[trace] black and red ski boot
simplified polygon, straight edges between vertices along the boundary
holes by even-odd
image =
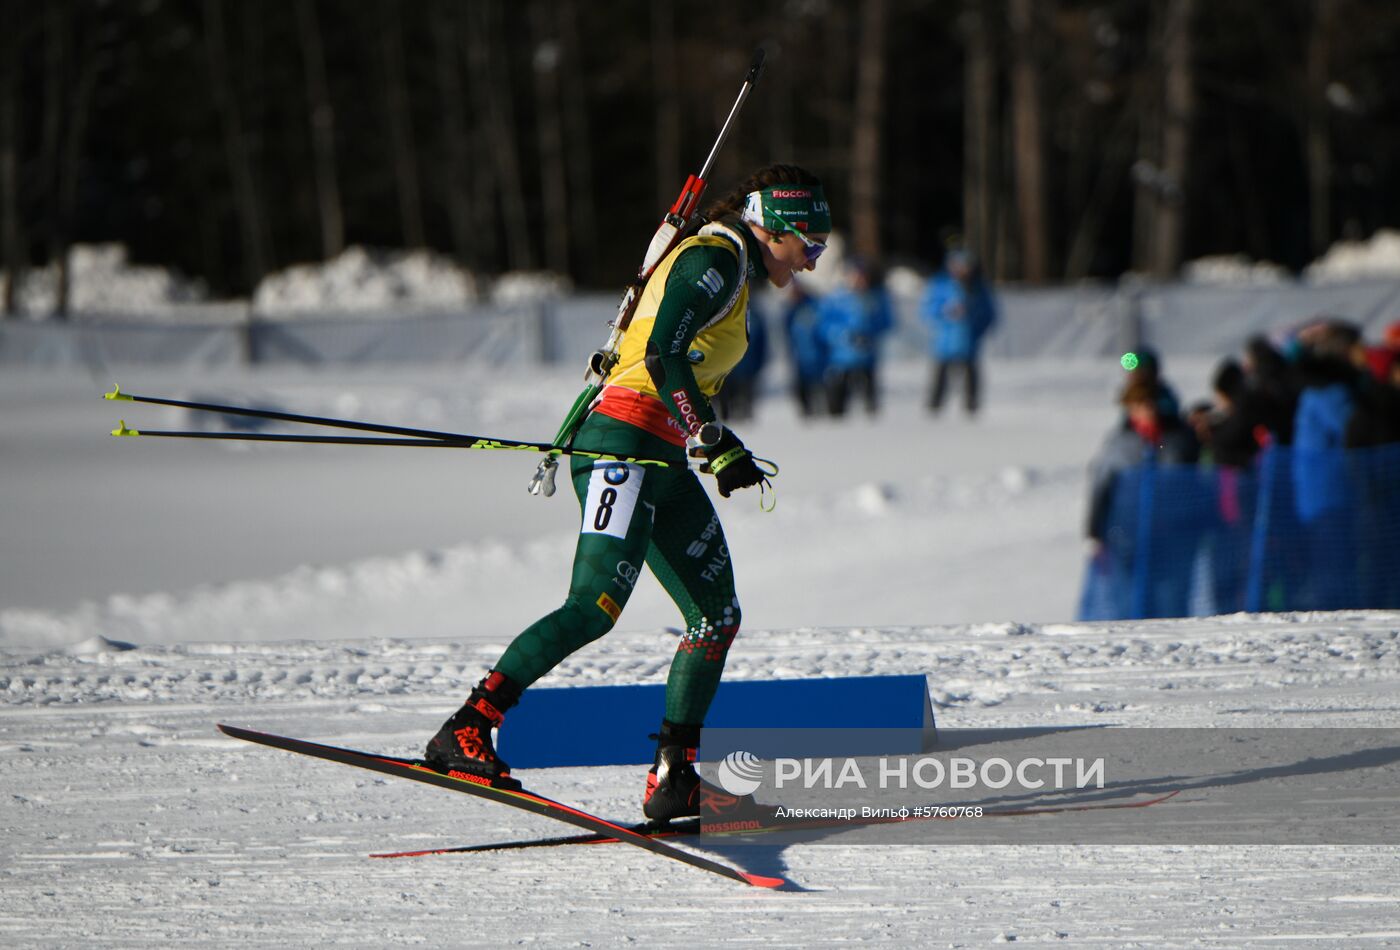
[[[510,775],[509,767],[497,754],[493,746],[492,730],[501,726],[505,712],[518,702],[522,689],[502,673],[491,671],[471,693],[466,703],[447,720],[427,745],[424,760],[427,766],[442,773],[491,787],[514,790],[521,788],[521,783]]]
[[[755,803],[751,796],[735,796],[701,778],[694,767],[702,726],[678,724],[663,719],[660,733],[654,736],[658,743],[655,764],[648,773],[643,806],[644,816],[655,822],[668,822],[677,818],[704,816],[705,820],[713,820],[722,816],[729,816]]]

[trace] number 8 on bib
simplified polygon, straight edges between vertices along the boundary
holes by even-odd
[[[599,461],[594,464],[590,478],[583,513],[582,533],[598,533],[621,539],[626,537],[641,490],[644,471],[641,466],[615,461]]]

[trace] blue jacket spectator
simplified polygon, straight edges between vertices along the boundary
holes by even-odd
[[[1294,480],[1296,504],[1300,518],[1305,522],[1313,521],[1319,514],[1349,505],[1345,460],[1342,453],[1346,428],[1355,404],[1353,388],[1346,383],[1338,382],[1323,386],[1311,386],[1304,389],[1299,398],[1294,433]]]
[[[822,299],[819,305],[820,333],[828,351],[827,392],[827,409],[832,416],[843,416],[850,394],[857,391],[863,395],[867,413],[873,415],[878,411],[878,384],[876,379],[880,339],[893,327],[892,307],[877,270],[862,259],[847,261],[848,285]]]
[[[1306,569],[1301,578],[1300,599],[1305,609],[1328,610],[1357,605],[1360,591],[1354,518],[1356,495],[1344,447],[1346,429],[1355,407],[1359,372],[1352,362],[1352,351],[1360,342],[1360,330],[1341,321],[1325,320],[1299,332],[1298,373],[1304,387],[1299,395],[1294,423],[1292,462],[1294,505],[1303,535]]]
[[[959,370],[963,375],[965,408],[970,416],[978,410],[980,385],[977,355],[982,340],[996,322],[996,307],[990,292],[980,276],[975,259],[965,250],[952,250],[946,256],[944,268],[930,280],[920,305],[920,314],[930,330],[930,353],[935,362],[928,398],[928,409],[936,415],[941,409],[952,369]]]
[[[960,252],[952,252],[946,267],[931,279],[921,302],[920,313],[930,330],[930,355],[941,361],[975,361],[982,340],[995,324],[997,316],[995,302],[984,282],[977,276],[969,258]]]
[[[799,280],[793,280],[782,316],[784,333],[793,365],[793,390],[803,416],[813,415],[819,408],[818,393],[823,384],[828,365],[828,351],[820,331],[820,317],[817,298],[811,295]]]
[[[821,335],[828,351],[829,367],[837,371],[873,368],[877,361],[879,339],[893,327],[892,311],[888,296],[883,288],[855,286],[835,291],[822,299],[819,305]]]

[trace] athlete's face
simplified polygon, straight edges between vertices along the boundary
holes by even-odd
[[[769,281],[775,286],[781,288],[788,286],[797,272],[815,269],[816,261],[809,249],[816,245],[824,245],[830,233],[816,233],[804,236],[791,231],[773,232],[750,225],[761,244]]]

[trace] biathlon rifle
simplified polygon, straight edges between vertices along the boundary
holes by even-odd
[[[651,240],[635,277],[627,286],[619,303],[609,336],[603,347],[591,354],[584,377],[585,387],[576,399],[551,443],[562,451],[548,454],[539,464],[528,486],[529,493],[553,496],[555,489],[554,480],[560,454],[568,447],[619,358],[619,347],[637,306],[644,285],[662,259],[679,243],[695,216],[711,169],[743,104],[762,73],[765,55],[763,49],[757,49],[735,102],[698,174],[689,175],[678,197],[666,214]]]

